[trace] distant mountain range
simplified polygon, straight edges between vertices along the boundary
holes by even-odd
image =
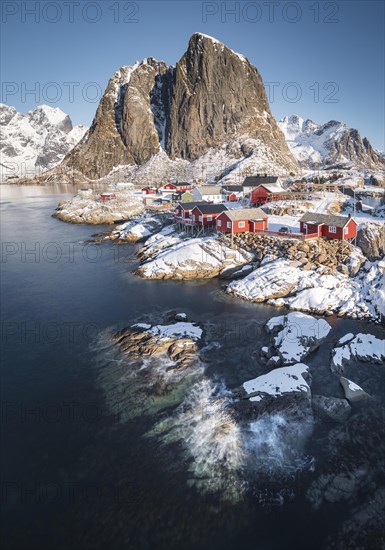
[[[13,175],[20,177],[32,176],[43,172],[57,165],[64,157],[78,142],[88,129],[80,125],[73,127],[70,117],[58,108],[53,108],[46,105],[39,106],[25,115],[17,112],[15,108],[4,104],[0,104],[0,172],[2,181]]]
[[[384,153],[374,150],[367,138],[362,138],[358,130],[348,128],[346,124],[334,120],[322,125],[316,123],[309,119],[304,119],[296,115],[292,115],[281,120],[278,124],[284,135],[290,150],[304,169],[326,169],[330,168],[343,169],[372,170],[385,170]]]

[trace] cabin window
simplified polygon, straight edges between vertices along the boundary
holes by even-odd
[[[344,229],[344,233],[346,236],[349,232],[349,231],[348,227],[345,227]]]
[[[212,216],[207,216],[207,221],[212,221],[213,217],[212,219]]]
[[[332,233],[336,233],[336,226],[329,226],[329,232]]]
[[[238,224],[239,229],[240,228],[244,228],[245,227],[245,223],[244,221],[240,221]]]
[[[227,222],[227,228],[231,228],[231,222],[229,222],[231,221]]]
[[[304,230],[306,231],[308,227],[307,223],[304,223],[303,226]]]
[[[217,220],[217,224],[219,228],[221,225],[221,220]]]
[[[202,216],[199,216],[199,221],[202,222]]]

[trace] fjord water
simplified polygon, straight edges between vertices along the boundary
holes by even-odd
[[[291,429],[279,415],[254,424],[254,452],[262,459],[254,473],[252,489],[236,499],[221,498],[221,490],[203,491],[192,481],[198,470],[215,464],[224,448],[222,437],[212,447],[209,438],[218,434],[216,424],[202,417],[199,400],[209,396],[213,386],[233,387],[259,374],[255,352],[267,340],[262,328],[267,319],[283,311],[263,305],[249,304],[222,296],[219,280],[202,283],[149,281],[138,280],[130,273],[135,265],[134,246],[87,245],[90,235],[108,228],[66,224],[50,217],[58,202],[74,194],[72,188],[2,186],[1,212],[2,246],[1,283],[2,323],[2,471],[3,549],[97,549],[101,548],[212,549],[231,549],[238,546],[262,549],[323,548],[326,539],[349,514],[348,506],[325,505],[319,513],[313,511],[305,495],[312,473],[310,465],[317,452],[314,442],[297,458],[287,446],[297,438],[296,425],[287,442],[281,440],[280,426],[289,433]],[[124,381],[122,369],[130,367],[105,354],[100,342],[115,329],[139,320],[159,319],[169,310],[185,311],[191,320],[204,322],[208,342],[206,375],[185,398],[189,409],[175,412],[176,403],[170,403],[152,415],[122,414],[130,400],[112,407],[108,389]],[[239,460],[234,444],[239,434],[235,426],[225,428],[230,460]],[[182,434],[166,443],[161,428],[157,437],[153,430],[166,419],[171,419],[170,429]],[[332,318],[336,339],[360,324]],[[311,361],[327,371],[324,359],[332,344],[326,343],[320,356]],[[193,447],[186,455],[185,436]],[[224,478],[225,491],[233,480]],[[312,381],[322,387],[321,375]],[[303,468],[292,467],[303,458]],[[267,467],[260,472],[263,459]]]

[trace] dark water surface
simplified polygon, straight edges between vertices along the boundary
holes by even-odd
[[[267,341],[262,326],[267,319],[285,311],[262,305],[255,305],[224,297],[220,292],[220,282],[193,283],[141,281],[129,273],[135,264],[132,246],[86,245],[89,235],[107,228],[66,224],[50,217],[58,202],[72,195],[72,189],[2,186],[1,209],[2,248],[1,281],[2,325],[2,495],[3,523],[2,548],[13,549],[190,549],[321,549],[350,513],[349,504],[328,504],[315,511],[305,496],[315,472],[306,470],[290,480],[290,495],[279,504],[262,495],[270,493],[267,480],[255,481],[252,489],[236,502],[225,501],[216,493],[203,494],[190,484],[191,471],[180,444],[162,445],[158,438],[143,437],[166,412],[125,421],[107,404],[110,399],[101,383],[101,369],[109,369],[108,359],[103,360],[98,343],[105,332],[135,321],[160,317],[167,310],[185,311],[191,320],[205,322],[208,341],[221,344],[207,353],[207,377],[233,387],[259,373],[254,352]],[[334,318],[328,320],[333,326],[333,338],[309,359],[316,394],[323,389],[342,397],[341,389],[328,376],[328,357],[334,341],[348,332],[367,331],[381,335],[380,327]],[[373,366],[379,395],[383,392],[383,373]],[[317,440],[317,436],[309,444],[309,452],[317,459]]]

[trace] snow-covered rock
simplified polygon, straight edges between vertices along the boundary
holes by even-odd
[[[161,324],[153,325],[149,323],[136,323],[114,334],[113,339],[116,344],[124,353],[130,354],[131,358],[136,358],[141,359],[161,355],[167,357],[171,363],[167,368],[175,368],[179,369],[192,366],[197,359],[198,343],[202,339],[203,331],[198,325],[190,322],[180,321],[170,324]]]
[[[339,347],[334,348],[332,352],[331,366],[332,372],[343,372],[345,365],[353,361],[361,361],[381,364],[385,359],[385,340],[381,340],[370,334],[364,334],[360,333],[347,343]]]
[[[273,345],[281,360],[281,363],[285,365],[297,363],[304,359],[311,352],[318,348],[325,339],[331,330],[331,326],[323,319],[318,320],[308,315],[298,312],[293,312],[286,315],[272,318],[267,322],[266,327],[267,331],[273,335]]]
[[[357,237],[357,243],[365,255],[370,261],[374,261],[383,258],[385,254],[385,227],[384,223],[376,222],[369,222],[359,229]]]
[[[131,329],[142,328],[147,332],[154,335],[158,336],[162,339],[173,339],[181,337],[186,338],[186,337],[191,338],[194,340],[199,340],[202,336],[203,332],[201,328],[189,322],[179,322],[169,325],[156,325],[152,326],[147,324],[140,323],[132,325]]]
[[[137,274],[142,277],[152,279],[185,279],[208,278],[215,277],[232,270],[238,266],[249,263],[252,258],[252,254],[242,251],[235,251],[226,246],[214,237],[204,237],[200,238],[183,239],[178,242],[160,250],[153,255],[151,259],[141,265],[137,271]]]
[[[64,157],[83,137],[87,129],[80,125],[73,127],[70,117],[58,108],[53,108],[46,105],[39,106],[25,115],[17,112],[15,108],[4,104],[0,104],[0,125],[1,129],[0,144],[1,158],[0,175],[1,181],[6,181],[10,177],[33,177],[57,165]]]
[[[357,402],[369,398],[369,395],[358,385],[345,377],[341,377],[340,382],[344,390],[345,395],[346,399],[350,402]]]
[[[245,278],[231,282],[227,288],[227,292],[244,299],[256,302],[266,302],[278,306],[285,306],[295,310],[322,314],[332,312],[348,316],[362,318],[370,318],[378,320],[385,317],[385,262],[381,261],[365,264],[355,277],[349,277],[336,271],[333,275],[324,275],[315,269],[303,270],[298,262],[280,258],[256,269]]]
[[[181,242],[183,238],[183,233],[176,231],[175,225],[168,225],[163,228],[158,232],[148,238],[142,248],[138,251],[138,256],[142,261],[149,260],[159,252],[176,244]]]
[[[114,190],[115,198],[102,202],[99,192],[86,190],[86,192],[80,190],[71,200],[60,203],[57,208],[54,216],[64,221],[72,223],[105,224],[111,224],[118,220],[125,220],[135,218],[144,212],[144,207],[142,198],[131,191],[122,189],[123,190]]]
[[[144,215],[139,218],[118,226],[110,233],[110,239],[114,240],[125,241],[133,243],[143,241],[145,240],[153,234],[157,232],[162,228],[163,222],[161,218],[148,215]]]
[[[231,293],[239,297],[256,302],[263,302],[271,299],[289,295],[297,286],[302,275],[297,263],[293,263],[284,259],[279,259],[274,261],[271,260],[256,269],[245,278],[235,282],[230,283],[227,288],[227,292]]]
[[[306,380],[309,375],[309,366],[299,363],[294,365],[278,368],[271,371],[254,379],[244,382],[242,386],[248,399],[253,403],[257,403],[268,397],[279,398],[291,393],[301,393],[310,396],[310,388]]]

